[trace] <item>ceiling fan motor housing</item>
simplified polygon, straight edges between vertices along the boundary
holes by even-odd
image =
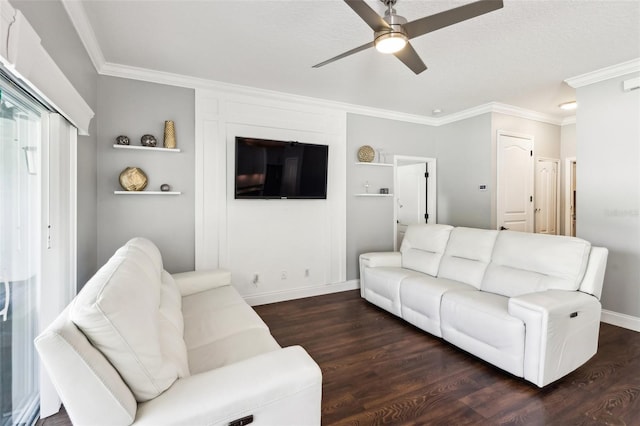
[[[396,37],[403,38],[407,41],[407,34],[403,27],[403,25],[407,23],[407,19],[402,16],[387,11],[383,17],[384,21],[389,24],[389,28],[385,28],[375,32],[374,37],[374,41],[378,39],[383,36],[388,37]]]

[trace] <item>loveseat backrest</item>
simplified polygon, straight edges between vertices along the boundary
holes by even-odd
[[[400,250],[402,254],[402,267],[424,273],[433,276],[437,276],[441,260],[447,245],[451,231],[453,227],[449,225],[433,224],[417,224],[408,226]]]
[[[85,334],[89,340],[113,365],[128,386],[139,403],[156,397],[173,384],[176,379],[189,374],[186,347],[183,340],[183,328],[180,292],[171,277],[163,271],[160,253],[153,243],[145,239],[135,238],[119,249],[112,257],[87,283],[73,301],[70,311],[70,319]]]
[[[496,241],[491,260],[481,284],[481,290],[499,294],[509,297],[514,297],[529,293],[551,289],[568,290],[574,291],[579,289],[587,267],[591,246],[589,242],[575,237],[558,236],[517,232],[513,231],[500,231]]]
[[[479,289],[487,267],[490,262],[496,239],[499,231],[473,228],[457,227],[451,231],[444,255],[441,262],[438,277],[445,278],[465,283],[473,286]]]

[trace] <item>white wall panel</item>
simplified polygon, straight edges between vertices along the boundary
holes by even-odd
[[[345,189],[346,169],[346,113],[305,104],[198,89],[196,96],[196,269],[222,267],[231,270],[234,284],[245,298],[257,300],[282,300],[302,294],[309,288],[310,295],[323,286],[329,292],[333,285],[343,284],[346,279],[345,259],[346,229]],[[234,196],[235,136],[297,141],[329,145],[327,200],[236,200]],[[259,277],[257,284],[253,283],[256,273]]]

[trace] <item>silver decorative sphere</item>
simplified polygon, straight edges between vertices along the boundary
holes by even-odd
[[[121,135],[116,138],[116,143],[119,145],[128,145],[130,144],[130,140],[127,136]]]
[[[143,146],[150,147],[154,147],[157,145],[157,141],[155,137],[154,136],[149,134],[146,134],[141,137],[141,145]]]

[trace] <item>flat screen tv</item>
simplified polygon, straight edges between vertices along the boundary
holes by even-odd
[[[242,137],[236,137],[235,154],[235,199],[326,199],[327,181],[328,146],[290,141],[282,141]]]

